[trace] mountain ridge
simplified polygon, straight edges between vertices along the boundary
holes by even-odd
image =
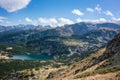
[[[120,26],[116,24],[110,23],[101,23],[97,24],[89,23],[80,22],[82,23],[78,23],[70,25],[66,25],[62,27],[60,27],[49,29],[42,29],[44,30],[38,29],[26,30],[18,31],[8,32],[1,34],[0,35],[0,43],[6,43],[6,48],[12,45],[9,45],[9,44],[15,44],[15,48],[16,46],[20,46],[23,49],[25,53],[32,53],[47,54],[54,57],[56,60],[56,58],[62,60],[61,57],[64,56],[67,61],[68,61],[76,56],[84,56],[89,55],[89,53],[96,51],[100,48],[104,47],[109,40],[120,31]],[[15,50],[14,45],[13,46],[13,50],[9,52],[11,53],[9,54],[21,53],[19,54],[23,53],[23,51],[22,52],[18,49],[19,50]],[[1,49],[3,49],[2,47],[1,45]]]

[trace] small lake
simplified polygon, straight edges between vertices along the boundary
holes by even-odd
[[[10,58],[12,59],[17,60],[19,59],[20,60],[51,60],[53,58],[47,55],[35,54],[25,54],[23,55],[14,55]]]

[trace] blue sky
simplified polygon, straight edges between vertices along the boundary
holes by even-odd
[[[115,21],[120,22],[120,5],[119,7],[120,0],[0,0],[0,25],[13,25],[22,24],[45,25],[50,25],[54,27],[57,26],[61,26],[67,24],[71,24],[84,21],[98,22]]]

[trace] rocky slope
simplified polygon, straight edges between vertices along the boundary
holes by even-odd
[[[120,34],[119,34],[115,36],[114,39],[111,40],[108,44],[106,48],[107,49],[102,49],[95,53],[90,55],[90,56],[80,61],[76,62],[73,63],[66,68],[61,69],[54,71],[53,71],[48,75],[47,80],[57,80],[55,79],[60,80],[94,80],[92,79],[97,80],[119,80],[120,78],[120,49],[119,51],[120,47]]]

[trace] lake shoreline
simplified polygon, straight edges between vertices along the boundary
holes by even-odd
[[[17,55],[19,54],[15,55],[11,55],[13,56],[9,58],[15,60],[52,60],[52,57],[48,56],[49,55],[39,54],[23,54]]]

